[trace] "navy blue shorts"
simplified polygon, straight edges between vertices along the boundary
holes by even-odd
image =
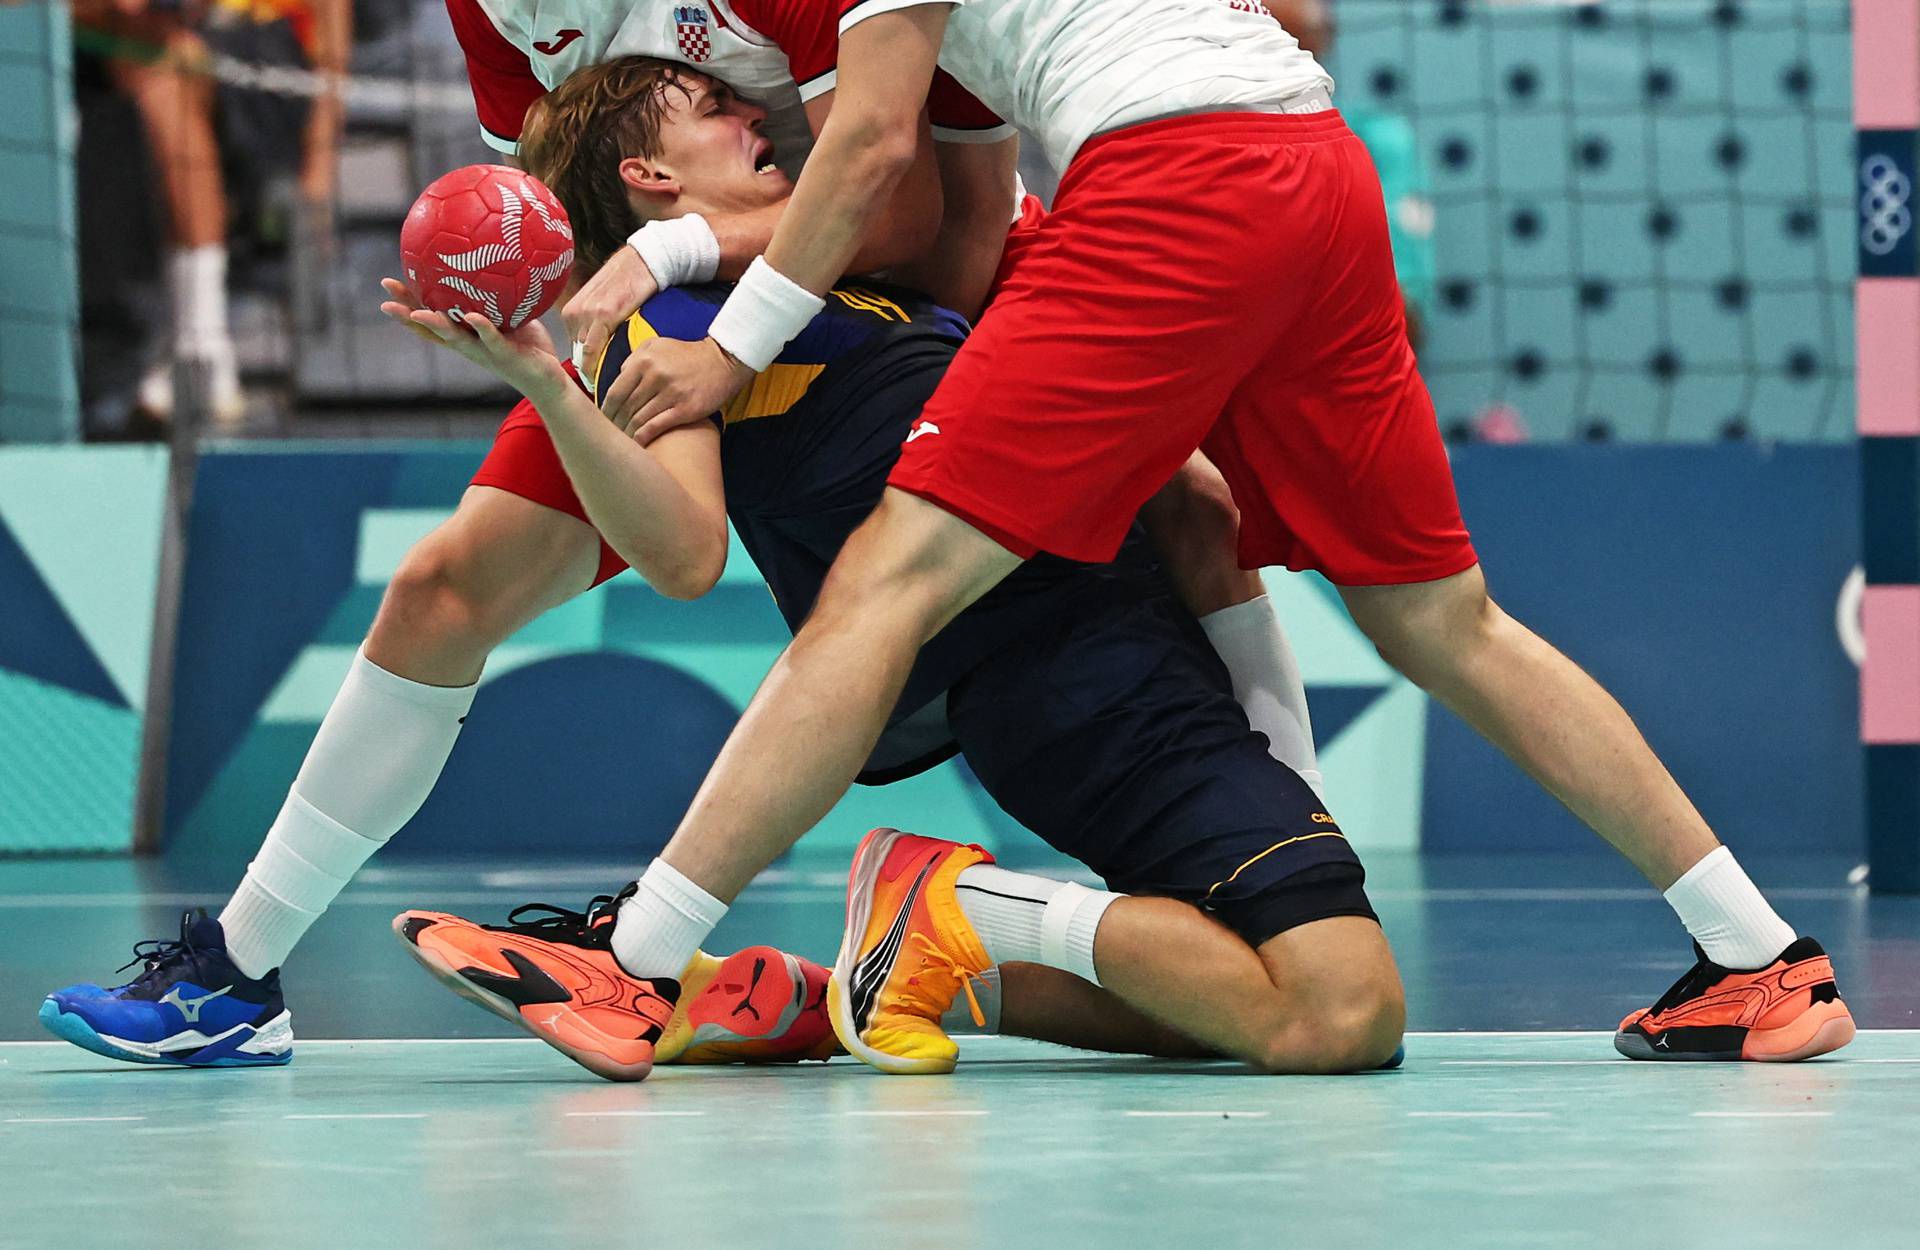
[[[1342,833],[1304,780],[1269,756],[1265,738],[1252,731],[1231,689],[1230,677],[1195,620],[1169,598],[1158,595],[1104,604],[1036,631],[990,657],[950,690],[948,709],[953,734],[985,789],[1006,812],[1057,849],[1087,865],[1118,892],[1175,898],[1197,904],[1254,946],[1296,926],[1341,914],[1376,918],[1364,892],[1364,869]]]

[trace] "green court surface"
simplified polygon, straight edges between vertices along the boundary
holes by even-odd
[[[1920,1247],[1920,899],[1871,894],[1848,881],[1849,864],[1805,859],[1758,864],[1754,874],[1795,923],[1827,944],[1863,1036],[1831,1060],[1786,1067],[1636,1064],[1614,1056],[1607,1029],[1661,992],[1691,961],[1684,934],[1658,896],[1612,859],[1380,856],[1368,883],[1407,982],[1410,1029],[1404,1070],[1349,1078],[1261,1078],[1234,1066],[1101,1057],[1007,1039],[966,1039],[953,1077],[887,1078],[849,1060],[789,1069],[663,1070],[643,1085],[607,1084],[435,985],[400,949],[387,923],[401,907],[445,907],[487,920],[535,898],[577,906],[625,881],[629,865],[397,862],[362,873],[288,962],[284,976],[298,1042],[289,1068],[207,1071],[125,1067],[48,1038],[34,1016],[48,990],[82,979],[113,985],[134,941],[175,935],[183,907],[219,907],[240,867],[182,859],[18,861],[0,871],[0,1246],[100,1250],[617,1246],[739,1250],[1367,1248],[1473,1250],[1483,1247]],[[714,938],[716,951],[761,942],[831,960],[843,914],[844,862],[787,863],[744,893]]]
[[[1028,1247],[1536,1247],[1609,1245],[1910,1247],[1920,1243],[1913,1188],[1920,1171],[1920,1032],[1867,1032],[1838,1060],[1791,1066],[1638,1064],[1614,1058],[1605,1033],[1459,1033],[1410,1036],[1404,1070],[1343,1078],[1261,1078],[1229,1064],[1112,1059],[1003,1038],[970,1039],[953,1077],[888,1078],[848,1060],[789,1069],[663,1070],[640,1086],[600,1083],[533,1040],[302,1042],[290,1068],[215,1072],[124,1068],[58,1043],[0,1044],[0,1244],[89,1247],[323,1246]]]

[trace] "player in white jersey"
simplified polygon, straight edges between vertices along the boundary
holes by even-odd
[[[612,6],[585,0],[446,0],[449,16],[466,58],[483,137],[495,150],[514,155],[527,107],[577,69],[628,54],[684,62],[727,83],[734,93],[766,110],[764,129],[779,168],[795,176],[832,105],[831,83],[811,83],[804,102],[783,48],[724,0],[633,0]],[[901,279],[932,292],[948,306],[977,314],[1012,207],[1013,130],[941,74],[926,98],[935,148],[919,144],[918,159],[893,194],[881,222],[850,263],[849,273],[892,268]],[[563,316],[585,359],[597,359],[610,330],[660,287],[738,275],[767,245],[780,210],[776,207],[733,215],[702,215],[637,231],[633,248],[617,253],[564,305]],[[939,197],[944,186],[959,207],[943,213]]]
[[[1702,950],[1699,964],[1653,1007],[1624,1020],[1615,1045],[1631,1057],[1798,1059],[1846,1044],[1853,1032],[1823,953],[1774,914],[1609,694],[1569,660],[1494,605],[1459,511],[1430,399],[1408,344],[1380,184],[1363,146],[1331,107],[1330,79],[1254,0],[788,0],[788,7],[838,17],[837,102],[765,255],[750,267],[701,343],[654,345],[631,389],[641,437],[717,411],[815,315],[912,157],[909,127],[938,67],[1007,119],[1036,134],[1066,171],[1052,215],[1010,258],[992,307],[921,414],[873,517],[846,544],[807,623],[755,697],[675,836],[622,909],[612,948],[637,979],[671,978],[744,885],[832,807],[867,756],[922,642],[1034,553],[1110,560],[1136,513],[1199,448],[1222,469],[1240,511],[1239,563],[1318,570],[1340,588],[1352,616],[1386,658],[1499,746],[1661,887]],[[887,999],[906,938],[952,964],[961,958],[907,906],[895,915],[857,863],[837,984],[836,1028],[855,1053],[885,1053],[890,1042],[849,1021],[913,1018],[935,1033],[944,1003]],[[1092,932],[1094,965],[1138,935]]]

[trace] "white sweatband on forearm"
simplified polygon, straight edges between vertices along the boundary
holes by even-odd
[[[772,364],[790,340],[800,333],[824,307],[824,299],[808,291],[774,269],[763,256],[755,258],[711,324],[708,333],[729,355],[759,373]]]
[[[720,258],[719,242],[710,225],[697,213],[678,218],[648,222],[628,237],[627,243],[643,260],[660,290],[710,281],[717,275]]]

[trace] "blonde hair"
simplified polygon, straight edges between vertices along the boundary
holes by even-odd
[[[651,57],[629,56],[580,69],[534,103],[525,119],[518,151],[525,169],[551,189],[568,212],[575,238],[577,275],[594,274],[643,222],[631,203],[618,166],[627,157],[655,158],[659,155],[661,127],[667,112],[665,97],[668,89],[688,93],[687,77],[698,75],[679,64]]]

